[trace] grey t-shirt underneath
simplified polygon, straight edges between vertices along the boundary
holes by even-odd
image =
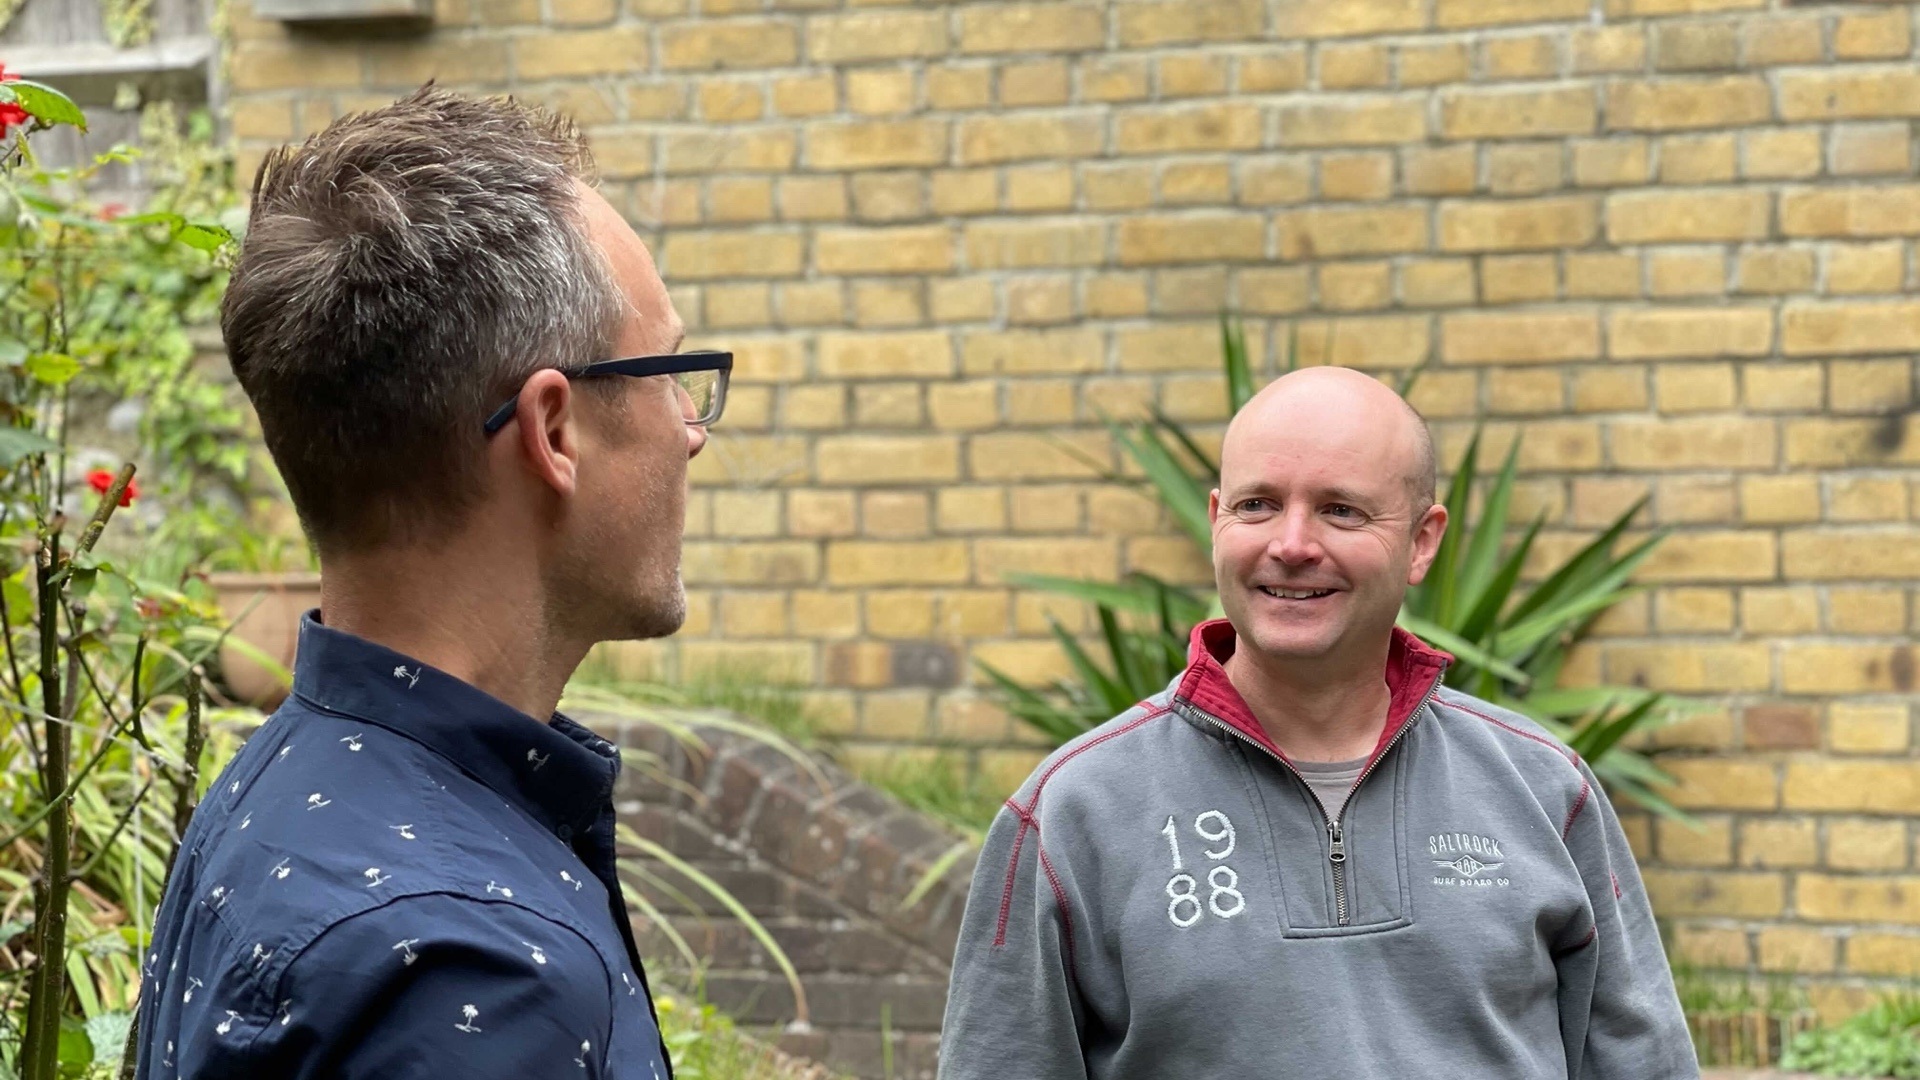
[[[1297,760],[1292,763],[1301,776],[1318,797],[1325,808],[1330,820],[1338,820],[1351,791],[1369,759],[1363,757],[1344,761],[1318,762]]]

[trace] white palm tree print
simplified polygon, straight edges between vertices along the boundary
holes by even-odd
[[[456,1029],[472,1033],[478,1033],[483,1030],[473,1025],[472,1021],[476,1019],[479,1013],[476,1007],[472,1004],[464,1004],[461,1009],[465,1022],[454,1025]]]

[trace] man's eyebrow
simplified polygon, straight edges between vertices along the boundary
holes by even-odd
[[[1322,500],[1350,504],[1360,508],[1372,505],[1376,500],[1357,490],[1347,487],[1335,486],[1316,490],[1315,495]],[[1222,499],[1270,495],[1276,490],[1273,485],[1265,481],[1257,479],[1222,488]]]

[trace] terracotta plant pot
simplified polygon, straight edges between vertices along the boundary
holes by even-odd
[[[294,664],[300,619],[305,612],[319,605],[320,574],[309,572],[276,573],[216,573],[207,575],[223,615],[234,624],[231,635],[258,649],[290,671]],[[220,656],[224,681],[238,700],[267,711],[277,706],[287,696],[287,689],[274,674],[231,644],[223,645]]]

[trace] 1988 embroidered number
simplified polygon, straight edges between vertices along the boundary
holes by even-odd
[[[1185,872],[1174,816],[1169,815],[1161,832],[1168,840],[1174,872],[1164,888],[1169,900],[1167,911],[1169,920],[1178,928],[1187,929],[1199,922],[1208,910],[1218,918],[1229,919],[1242,913],[1246,907],[1245,897],[1238,889],[1239,878],[1236,871],[1226,864],[1211,867],[1206,876],[1211,890],[1203,906],[1198,894],[1199,884],[1195,876]],[[1215,809],[1199,814],[1193,825],[1194,830],[1203,840],[1224,846],[1204,849],[1203,854],[1210,860],[1224,860],[1232,854],[1236,845],[1236,834],[1228,817]]]

